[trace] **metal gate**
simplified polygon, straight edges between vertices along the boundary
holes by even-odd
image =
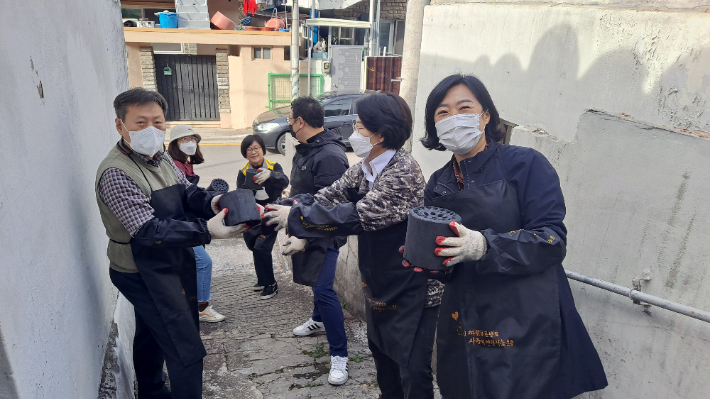
[[[178,55],[155,55],[156,78],[158,90],[166,99],[168,103],[168,111],[166,117],[167,121],[220,120],[216,72],[216,56]]]
[[[285,106],[291,103],[291,74],[284,74],[268,73],[268,110]],[[313,98],[323,92],[323,76],[320,74],[311,74],[311,88],[310,93]],[[306,96],[308,92],[308,74],[300,74],[299,81],[299,92],[301,96]]]
[[[395,94],[399,94],[400,87],[401,73],[402,58],[398,56],[389,57],[367,57],[367,70],[366,89],[371,90],[377,90],[385,92],[391,92]]]

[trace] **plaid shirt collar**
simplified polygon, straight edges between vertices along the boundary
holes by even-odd
[[[163,159],[164,150],[161,150],[153,156],[153,159],[147,157],[139,153],[133,151],[125,146],[123,137],[117,144],[118,149],[123,153],[127,155],[134,153],[143,161],[147,164],[154,167],[159,167]]]

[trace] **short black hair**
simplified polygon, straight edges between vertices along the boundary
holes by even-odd
[[[305,123],[314,128],[320,128],[324,126],[324,118],[325,116],[323,107],[318,101],[311,97],[300,97],[292,101],[291,106],[294,119],[301,117]]]
[[[499,141],[504,137],[505,131],[500,121],[499,115],[488,91],[482,82],[476,77],[472,75],[454,74],[443,79],[432,91],[429,95],[426,103],[425,114],[425,136],[420,140],[426,149],[444,151],[445,147],[440,143],[438,137],[434,119],[436,110],[450,89],[459,85],[464,85],[470,89],[478,101],[482,106],[484,112],[488,111],[490,115],[490,120],[485,129],[485,133],[487,141]]]
[[[244,137],[242,141],[240,150],[243,157],[247,158],[246,152],[249,147],[256,141],[261,147],[264,154],[266,154],[266,150],[265,143],[262,137],[257,135],[249,135]]]
[[[371,132],[380,134],[384,139],[382,144],[385,148],[399,150],[411,135],[412,127],[412,116],[411,111],[405,100],[398,95],[389,93],[375,93],[366,95],[360,98],[356,102],[355,107],[357,114],[365,128]]]
[[[129,106],[138,105],[144,105],[153,102],[158,104],[162,109],[164,114],[166,114],[168,109],[168,104],[164,97],[159,92],[147,90],[139,87],[130,89],[116,96],[113,104],[116,114],[119,119],[124,120]]]

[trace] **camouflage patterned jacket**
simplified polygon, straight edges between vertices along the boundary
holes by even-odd
[[[331,185],[320,190],[315,196],[315,201],[322,205],[327,206],[352,202],[347,195],[349,189],[357,189],[359,194],[365,196],[357,202],[356,207],[363,229],[367,231],[380,230],[406,220],[411,209],[423,205],[424,197],[425,180],[418,163],[407,150],[400,149],[395,154],[392,159],[375,180],[371,191],[362,169],[362,161],[351,167],[344,173],[342,177]],[[439,306],[443,292],[443,285],[439,282],[430,278],[426,301],[426,307]]]

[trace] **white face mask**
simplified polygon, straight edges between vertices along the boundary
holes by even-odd
[[[483,132],[480,128],[480,117],[484,114],[458,114],[447,118],[440,121],[435,124],[439,141],[446,149],[456,154],[461,155],[468,153],[478,142]]]
[[[367,157],[374,146],[374,145],[370,143],[370,138],[362,136],[356,128],[353,133],[349,138],[349,142],[352,146],[353,150],[358,157],[363,158]]]
[[[154,156],[159,151],[162,149],[166,134],[166,131],[157,128],[153,126],[150,126],[144,129],[137,131],[129,131],[122,122],[124,128],[129,132],[130,142],[130,146],[132,150],[140,154],[150,157]]]
[[[196,152],[197,147],[197,143],[193,141],[189,141],[191,142],[184,143],[180,143],[179,145],[179,149],[184,153],[187,155],[191,156],[195,154]]]

